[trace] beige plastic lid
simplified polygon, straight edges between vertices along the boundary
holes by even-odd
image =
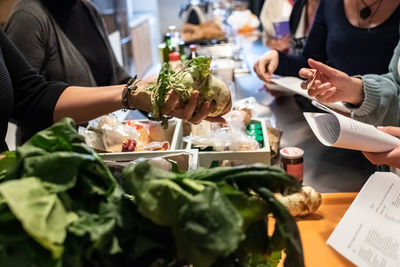
[[[297,147],[287,147],[280,149],[280,153],[281,157],[283,157],[289,159],[293,159],[300,158],[303,156],[304,152],[303,150]]]

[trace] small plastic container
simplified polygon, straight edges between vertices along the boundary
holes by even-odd
[[[177,71],[183,68],[182,62],[181,61],[181,57],[179,52],[171,52],[169,55],[169,64],[172,70]]]
[[[287,174],[288,174],[294,177],[301,183],[303,182],[304,164],[304,160],[303,158],[304,152],[302,149],[295,147],[285,147],[280,150],[280,164],[281,168],[285,170]]]

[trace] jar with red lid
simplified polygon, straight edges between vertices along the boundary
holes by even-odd
[[[301,149],[297,147],[285,147],[280,150],[280,164],[281,168],[285,170],[287,174],[288,174],[294,177],[301,183],[303,182],[304,164],[304,158],[303,160],[304,151]]]

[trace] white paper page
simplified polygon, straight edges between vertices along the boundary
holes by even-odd
[[[335,144],[339,137],[340,133],[340,127],[338,119],[334,115],[327,113],[311,113],[305,112],[304,115],[306,119],[314,133],[316,135],[320,142],[327,146],[331,146]]]
[[[314,105],[330,113],[303,113],[306,119],[314,133],[323,145],[370,152],[383,152],[391,150],[400,144],[400,139],[378,130],[372,125],[357,121],[351,118],[341,115],[318,103],[313,102]]]
[[[327,243],[344,256],[358,266],[370,266],[389,267],[400,266],[400,177],[390,172],[377,172],[371,176],[349,208],[327,241]]]
[[[357,150],[373,152],[383,152],[391,150],[400,144],[400,139],[387,134],[379,130],[372,125],[360,122],[350,118],[337,114],[338,119],[340,124],[340,135],[337,141],[333,146],[352,149]]]
[[[279,86],[269,85],[271,86],[269,86],[271,90],[275,90],[280,91],[287,93],[293,93],[301,95],[307,98],[312,100],[316,100],[315,98],[310,96],[307,94],[307,90],[302,89],[300,83],[301,85],[302,80],[300,78],[296,77],[286,76],[288,77],[277,78],[271,80]],[[344,106],[342,102],[335,102],[333,103],[325,103],[323,104],[327,106],[339,111],[347,113],[350,113],[350,110],[345,106]]]

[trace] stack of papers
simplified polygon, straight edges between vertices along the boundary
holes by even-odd
[[[400,177],[392,173],[386,172],[377,172],[371,176],[358,195],[329,238],[327,243],[344,256],[358,266],[378,266],[383,267],[396,266],[400,266]]]

